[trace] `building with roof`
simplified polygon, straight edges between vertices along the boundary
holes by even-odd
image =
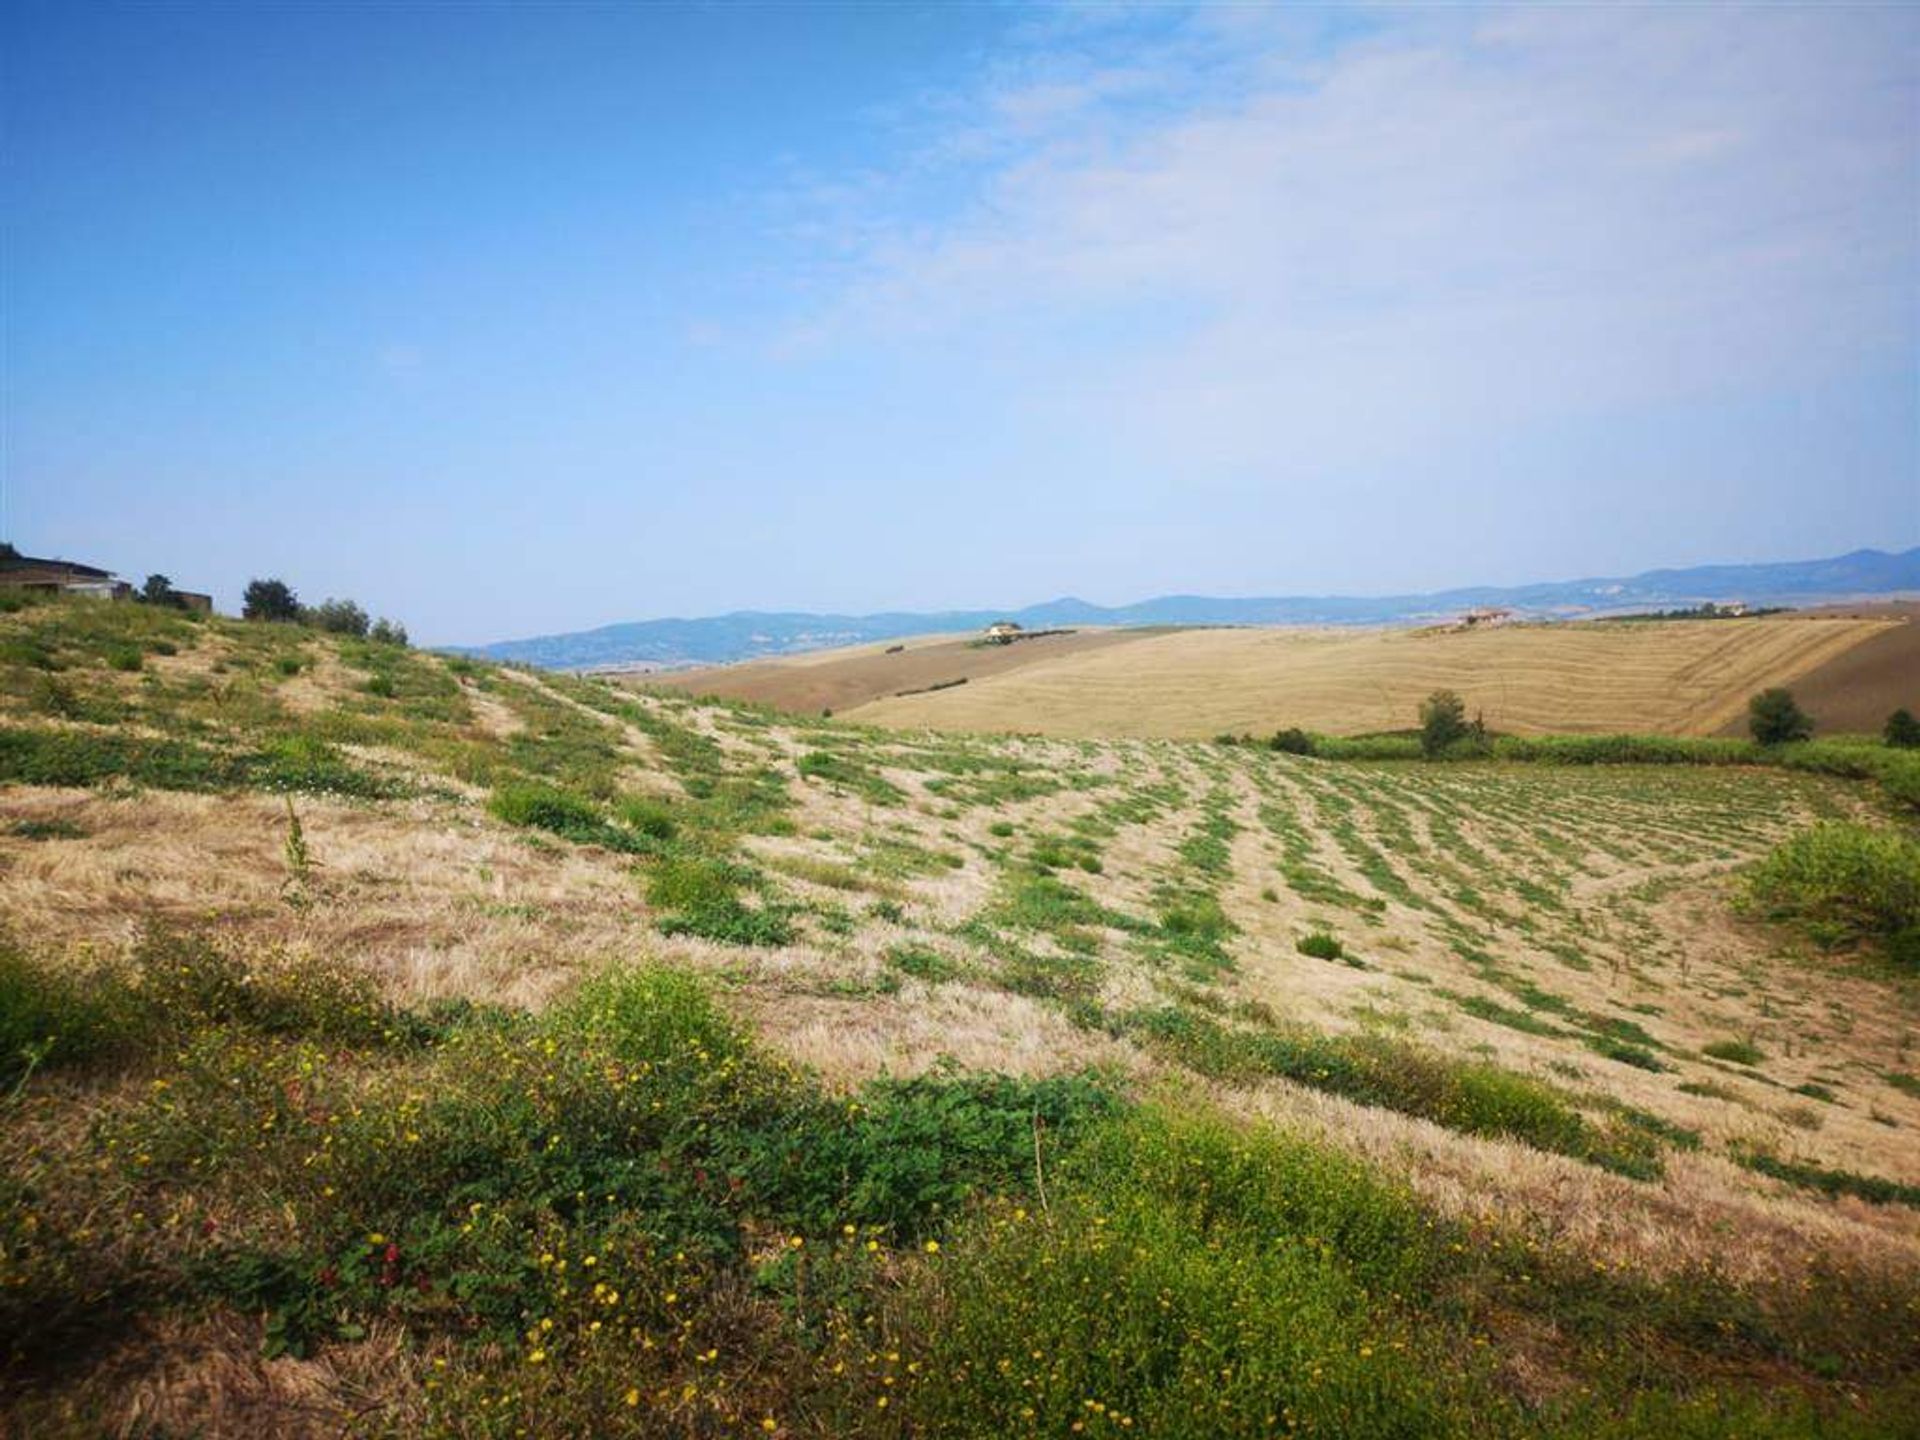
[[[77,562],[18,555],[18,552],[0,557],[0,588],[90,596],[107,599],[126,599],[132,594],[132,587],[107,570]]]

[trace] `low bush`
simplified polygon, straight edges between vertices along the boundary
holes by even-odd
[[[1825,944],[1845,944],[1864,940],[1880,943],[1898,960],[1920,965],[1920,841],[1895,830],[1838,822],[1819,825],[1782,842],[1749,872],[1746,883],[1751,900],[1771,917],[1798,921]]]
[[[1748,709],[1749,729],[1754,740],[1763,745],[1780,745],[1809,739],[1813,732],[1813,722],[1798,705],[1790,691],[1774,686],[1751,697]]]
[[[1268,748],[1274,752],[1306,756],[1313,755],[1316,750],[1315,738],[1299,727],[1289,727],[1276,732],[1268,741]]]
[[[1313,932],[1297,940],[1295,948],[1300,953],[1316,958],[1327,960],[1341,960],[1345,954],[1343,945],[1335,936],[1322,932]]]

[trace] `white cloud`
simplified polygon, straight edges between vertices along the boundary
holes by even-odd
[[[1828,377],[1914,349],[1920,157],[1915,128],[1920,19],[1896,10],[1590,7],[1480,12],[1388,12],[1370,29],[1327,45],[1292,13],[1202,10],[1178,25],[1054,27],[968,97],[948,98],[947,156],[964,200],[937,212],[888,213],[885,185],[867,177],[838,234],[858,236],[807,331],[816,343],[931,342],[1082,381],[1048,388],[1063,423],[1115,427],[1162,458],[1231,466],[1310,465],[1397,454],[1466,434]]]

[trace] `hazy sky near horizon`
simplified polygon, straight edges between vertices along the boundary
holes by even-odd
[[[1878,6],[1268,7],[904,5],[80,5],[15,3],[0,15],[0,427],[6,534],[24,550],[167,574],[232,606],[249,575],[282,575],[308,600],[350,594],[431,642],[478,642],[640,618],[752,608],[863,611],[1023,604],[1069,593],[1112,604],[1159,594],[1383,593],[1920,544],[1920,10]]]

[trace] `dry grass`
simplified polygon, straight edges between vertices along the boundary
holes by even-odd
[[[1842,781],[1779,771],[1338,764],[1156,739],[983,739],[786,724],[645,694],[610,714],[591,688],[491,671],[467,687],[463,745],[527,746],[540,707],[604,745],[618,796],[666,796],[687,826],[698,795],[771,766],[786,801],[761,832],[681,835],[751,872],[757,900],[791,916],[791,941],[775,947],[661,933],[644,899],[651,858],[505,825],[486,810],[484,789],[435,772],[432,746],[360,750],[434,783],[410,800],[295,799],[311,870],[289,869],[287,803],[276,794],[0,788],[0,926],[47,954],[121,953],[152,923],[282,952],[350,960],[406,1002],[453,996],[535,1009],[605,963],[649,956],[701,971],[765,1042],[839,1087],[942,1068],[1034,1075],[1107,1067],[1138,1089],[1200,1083],[1124,1017],[1174,1007],[1224,1025],[1399,1037],[1454,1060],[1486,1060],[1552,1087],[1597,1124],[1631,1111],[1697,1137],[1698,1149],[1662,1142],[1660,1179],[1625,1179],[1566,1155],[1480,1137],[1280,1080],[1206,1088],[1237,1113],[1285,1119],[1401,1178],[1441,1213],[1502,1226],[1594,1263],[1665,1277],[1711,1260],[1736,1277],[1778,1282],[1826,1265],[1920,1276],[1920,1211],[1797,1190],[1738,1165],[1745,1150],[1920,1184],[1920,1099],[1888,1077],[1920,1073],[1920,995],[1848,959],[1819,956],[1734,911],[1734,873],[1796,827],[1866,805]],[[1434,635],[1214,632],[1138,638],[924,698],[929,706],[1022,703],[1021,726],[1066,733],[1085,724],[1170,733],[1179,703],[1199,707],[1184,733],[1298,722],[1336,730],[1402,724],[1425,689],[1453,683],[1503,728],[1645,728],[1708,729],[1746,690],[1877,634],[1873,622],[1787,620]],[[110,1425],[128,1433],[333,1434],[383,1395],[381,1336],[298,1363],[258,1361],[214,1317],[103,1358],[94,1374]],[[368,703],[358,677],[328,653],[279,690],[289,711],[321,717]],[[1178,948],[1165,926],[1169,907],[1199,899],[1226,921],[1213,958]],[[823,747],[885,777],[900,795],[802,776],[795,762]],[[1295,942],[1314,930],[1337,934],[1354,964],[1302,955]],[[1758,1046],[1761,1064],[1732,1065],[1702,1052],[1730,1036]],[[1595,1046],[1609,1024],[1626,1051]]]
[[[969,684],[1034,666],[1132,644],[1165,632],[1158,629],[1092,629],[1043,636],[1009,645],[980,645],[976,636],[931,635],[759,661],[645,675],[634,679],[639,685],[771,706],[797,713],[841,712],[908,691],[964,680]]]
[[[284,802],[271,797],[150,793],[132,798],[17,788],[0,793],[0,830],[56,817],[85,831],[85,840],[32,841],[0,836],[0,922],[15,935],[60,948],[125,949],[148,924],[200,929],[310,953],[351,957],[385,978],[398,998],[453,996],[536,1005],[585,966],[637,953],[647,941],[646,916],[627,868],[601,852],[538,843],[467,813],[424,803],[382,809],[304,798],[295,804],[315,868],[303,895],[291,893],[284,851],[288,824]]]
[[[1494,728],[1515,733],[1713,733],[1740,714],[1752,692],[1791,681],[1889,629],[1891,620],[1765,618],[1751,620],[1518,626],[1479,632],[1268,629],[1184,631],[1019,668],[948,690],[863,704],[849,718],[888,726],[1095,736],[1198,738],[1226,731],[1268,733],[1287,724],[1339,735],[1408,728],[1423,697],[1440,688],[1456,689]]]

